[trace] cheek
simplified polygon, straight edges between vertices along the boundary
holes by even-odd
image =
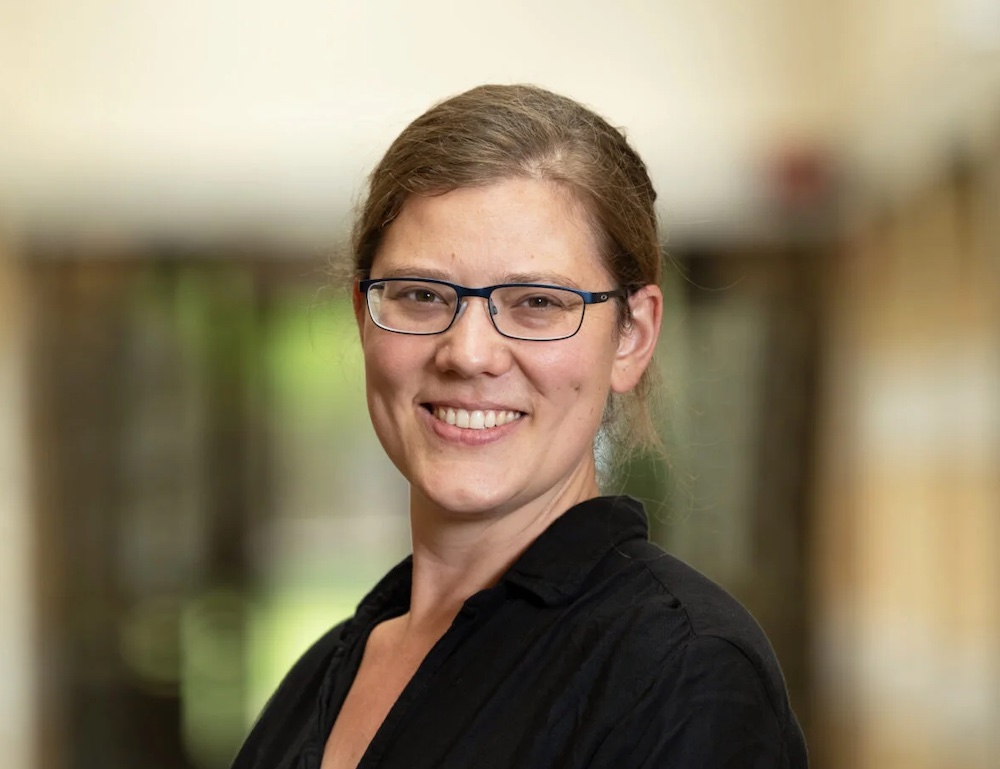
[[[533,370],[539,389],[548,392],[553,400],[577,407],[576,418],[588,421],[603,414],[604,405],[610,386],[610,373],[615,351],[607,344],[578,344],[565,349],[555,349],[534,359]]]
[[[404,336],[381,334],[371,336],[366,340],[363,351],[369,403],[375,400],[389,400],[415,380],[415,376],[421,365],[418,353]]]

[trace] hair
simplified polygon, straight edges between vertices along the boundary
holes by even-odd
[[[620,131],[589,109],[571,99],[532,85],[482,85],[439,103],[409,124],[391,145],[370,176],[368,195],[357,214],[352,233],[354,278],[367,279],[384,234],[411,195],[438,195],[460,188],[483,187],[514,177],[553,181],[569,189],[583,205],[601,248],[601,260],[618,285],[632,291],[662,281],[662,259],[655,204],[656,195],[645,165]],[[652,415],[658,375],[656,364],[652,362],[632,392],[608,398],[600,439],[607,439],[620,460],[636,449],[657,450],[663,448]],[[630,320],[627,301],[619,302],[619,330],[627,330]]]

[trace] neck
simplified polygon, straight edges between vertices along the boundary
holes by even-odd
[[[421,628],[435,628],[442,634],[470,596],[495,584],[530,544],[557,518],[575,504],[599,495],[592,464],[545,496],[511,509],[495,510],[452,511],[446,509],[416,488],[412,488],[410,505],[413,548],[413,575],[411,601],[407,624],[415,631]]]

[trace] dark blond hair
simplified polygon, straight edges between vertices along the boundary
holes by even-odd
[[[482,85],[437,104],[405,128],[370,175],[368,195],[359,212],[352,233],[355,277],[367,278],[386,229],[397,216],[409,195],[439,195],[455,189],[486,186],[510,178],[532,178],[560,183],[583,203],[602,248],[603,264],[619,286],[632,290],[661,282],[662,263],[655,204],[656,195],[645,165],[621,132],[592,111],[570,99],[531,85]],[[660,442],[650,414],[650,399],[654,394],[655,364],[651,364],[637,387],[626,396],[609,398],[603,428],[614,445],[627,449],[659,447]],[[619,315],[621,330],[627,329],[630,317],[625,302]]]

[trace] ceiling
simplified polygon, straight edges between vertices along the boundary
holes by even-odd
[[[651,167],[668,230],[681,237],[704,231],[752,231],[766,197],[766,163],[786,147],[822,151],[846,132],[851,106],[877,100],[878,88],[899,90],[907,75],[936,60],[926,49],[941,33],[915,30],[879,70],[863,62],[885,52],[883,30],[892,30],[891,0],[868,5],[860,22],[850,0],[819,9],[793,0],[684,0],[597,2],[511,0],[506,4],[424,0],[420,3],[299,0],[285,3],[76,0],[0,1],[0,48],[12,66],[0,68],[0,217],[11,227],[126,231],[179,237],[252,231],[276,238],[322,239],[341,232],[361,191],[366,172],[404,125],[435,101],[482,82],[533,82],[579,99],[622,127]],[[844,59],[847,36],[854,41],[854,56]]]

